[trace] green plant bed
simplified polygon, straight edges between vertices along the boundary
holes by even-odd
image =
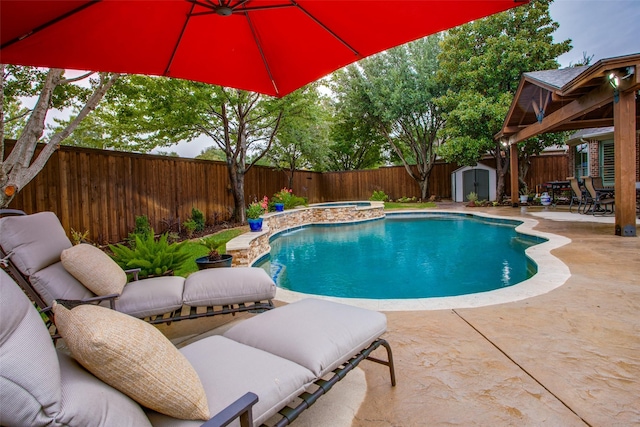
[[[189,258],[180,268],[175,271],[175,275],[185,277],[194,272],[198,271],[198,267],[194,259],[208,255],[210,249],[198,241],[186,241],[183,250],[189,254]],[[205,240],[214,239],[218,244],[218,253],[226,253],[226,243],[236,237],[247,232],[247,227],[239,227],[241,228],[228,229],[203,238]]]
[[[414,209],[433,208],[437,207],[436,203],[432,202],[414,203],[407,203],[389,202],[385,202],[384,205],[385,209]]]

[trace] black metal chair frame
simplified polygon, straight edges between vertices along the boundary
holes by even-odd
[[[144,318],[145,321],[152,324],[170,323],[178,321],[225,314],[234,314],[240,312],[260,312],[275,308],[272,300],[241,303],[219,306],[196,307],[184,306],[177,310],[162,315],[158,315]],[[11,253],[6,253],[0,246],[0,266],[14,279],[27,295],[36,305],[39,310],[44,311],[49,308],[43,299],[32,285],[29,280],[11,261]],[[99,296],[73,301],[66,301],[71,304],[98,304],[104,301],[108,301],[111,309],[116,309],[119,295],[115,294]],[[0,217],[8,215],[26,215],[23,211],[12,209],[0,209]],[[125,272],[132,275],[134,281],[138,280],[137,273],[140,269],[125,270]]]

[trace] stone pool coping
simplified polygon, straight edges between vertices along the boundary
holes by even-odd
[[[506,288],[502,288],[490,291],[458,296],[406,299],[379,299],[343,298],[301,293],[283,289],[278,287],[275,299],[289,303],[311,296],[361,307],[381,311],[405,311],[449,309],[481,307],[518,301],[544,294],[564,284],[571,275],[569,268],[559,259],[551,254],[551,251],[570,243],[571,239],[555,234],[538,231],[533,229],[539,222],[529,218],[505,216],[496,216],[480,212],[470,213],[452,210],[428,209],[429,210],[405,210],[395,213],[404,214],[441,213],[465,216],[474,216],[492,219],[513,221],[522,223],[516,227],[516,232],[545,239],[546,241],[526,249],[525,253],[537,264],[538,271],[532,278]],[[267,229],[254,238],[249,236],[253,240],[263,238],[268,245],[269,236],[277,234],[285,230],[281,228],[273,232]],[[252,263],[269,252],[266,250],[250,262]],[[297,225],[287,229],[296,228],[302,225]],[[226,250],[229,252],[229,243]]]

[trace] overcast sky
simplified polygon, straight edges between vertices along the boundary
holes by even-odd
[[[560,41],[568,38],[572,40],[573,51],[559,57],[560,67],[566,67],[581,60],[585,51],[588,56],[594,55],[592,64],[599,59],[636,53],[640,53],[640,0],[555,0],[550,9],[551,17],[559,24],[559,28],[554,34],[554,40]]]

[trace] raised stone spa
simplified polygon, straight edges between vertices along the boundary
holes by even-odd
[[[345,201],[334,205],[329,204],[315,205],[287,210],[280,212],[274,212],[263,215],[263,231],[245,233],[227,242],[226,253],[233,255],[232,266],[249,266],[258,259],[270,252],[269,242],[272,236],[285,231],[312,224],[336,224],[353,223],[384,218],[384,204],[380,202],[370,202],[368,206],[362,206],[362,202],[355,202],[352,206]]]

